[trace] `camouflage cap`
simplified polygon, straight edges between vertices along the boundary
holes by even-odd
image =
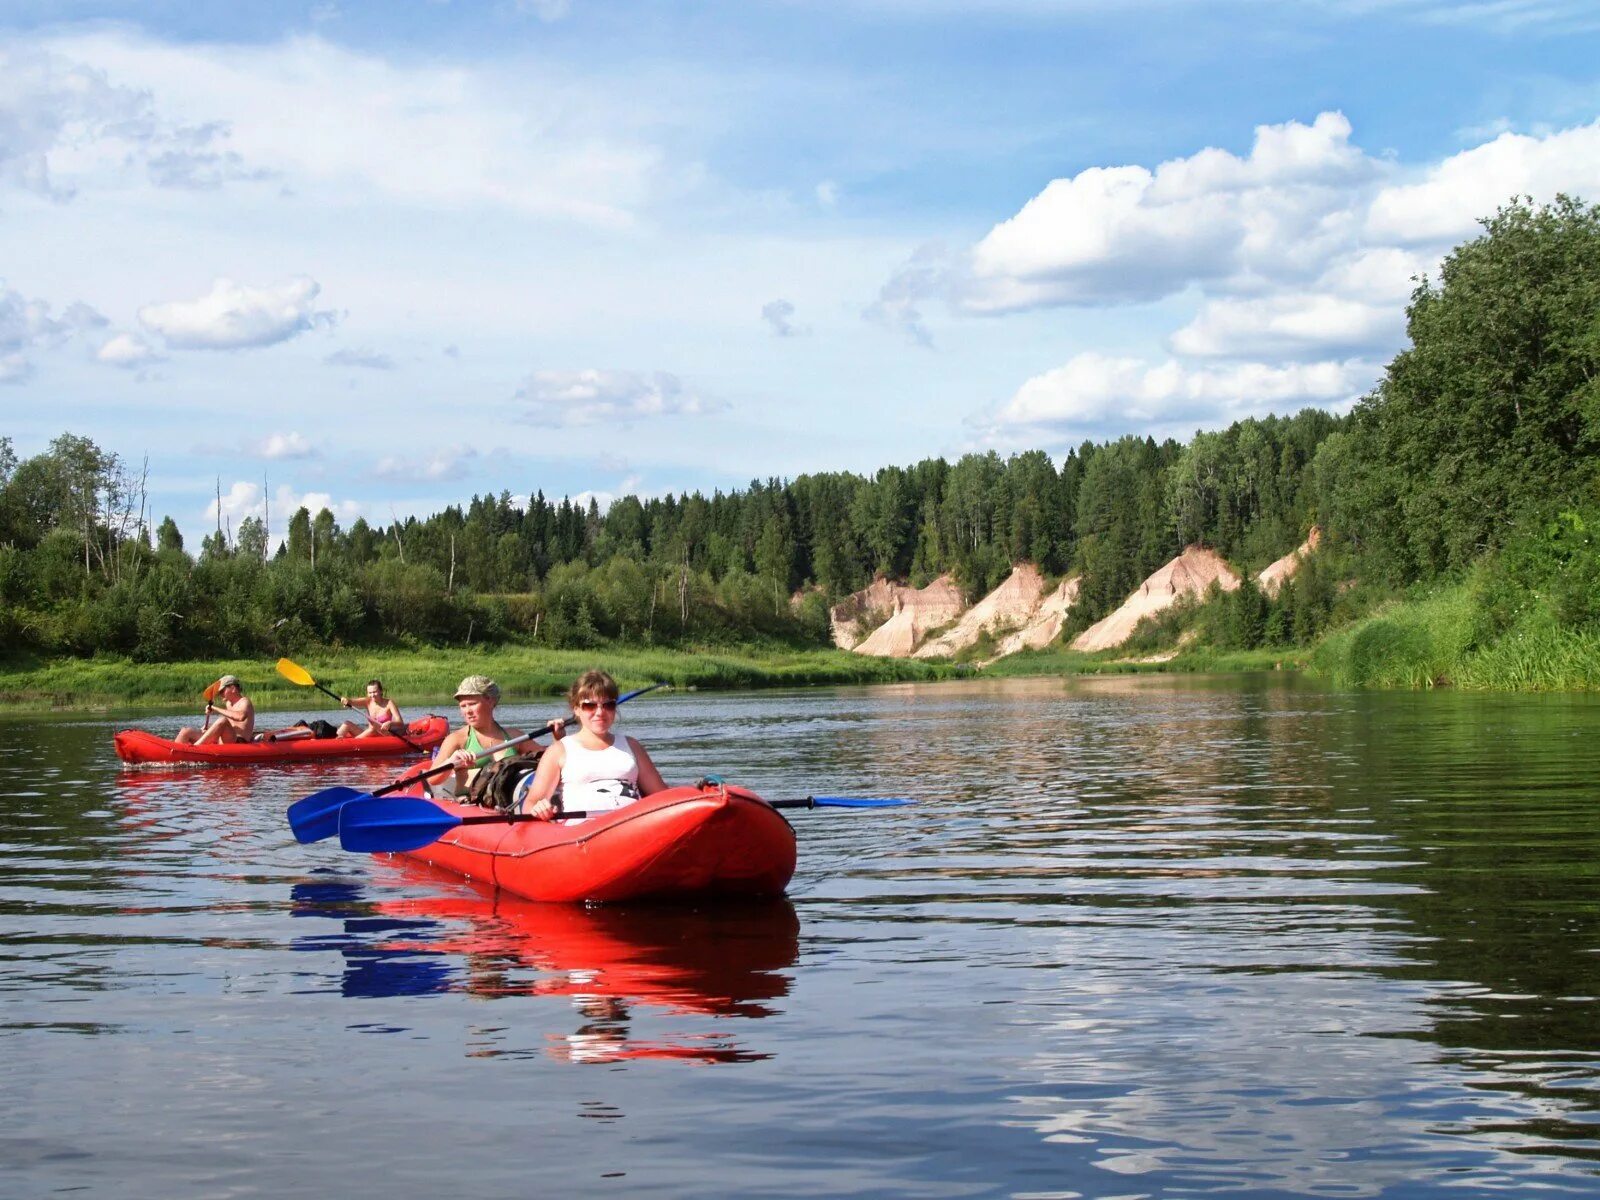
[[[465,696],[481,696],[497,700],[501,694],[498,685],[489,677],[480,673],[463,678],[455,692],[455,698],[459,699]]]
[[[231,686],[243,687],[237,676],[230,674],[226,674],[217,679],[217,686],[219,690]]]

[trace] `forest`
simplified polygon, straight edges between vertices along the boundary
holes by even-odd
[[[1139,582],[1190,543],[1211,546],[1247,575],[1294,548],[1315,524],[1324,543],[1293,583],[1271,600],[1250,587],[1211,599],[1194,622],[1215,645],[1308,644],[1414,588],[1442,581],[1467,587],[1476,636],[1491,639],[1536,616],[1562,630],[1600,634],[1600,210],[1563,196],[1547,206],[1514,200],[1416,286],[1407,312],[1409,345],[1346,417],[1312,409],[1196,432],[1187,444],[1133,436],[1075,447],[1058,460],[1041,450],[881,467],[871,478],[839,471],[755,481],[726,493],[620,498],[607,509],[547,498],[533,480],[521,504],[505,489],[425,517],[341,527],[329,511],[292,513],[280,538],[255,516],[187,547],[176,523],[147,512],[146,467],[72,432],[25,460],[0,436],[0,645],[47,657],[116,654],[145,662],[213,655],[288,654],[323,647],[520,643],[575,649],[607,643],[673,648],[739,643],[829,646],[829,605],[881,575],[918,586],[948,571],[972,600],[998,584],[1018,561],[1083,578],[1069,636],[1116,607]]]

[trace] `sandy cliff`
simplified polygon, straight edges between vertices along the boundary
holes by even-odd
[[[1015,567],[1007,579],[967,611],[953,627],[939,637],[916,649],[914,657],[922,658],[951,656],[975,643],[986,630],[1014,630],[1029,623],[1038,609],[1043,592],[1043,578],[1032,564],[1024,563]]]
[[[929,630],[945,624],[957,617],[965,607],[964,598],[952,579],[945,574],[921,589],[895,587],[891,600],[892,616],[852,649],[857,653],[885,657],[910,657],[917,644]],[[838,641],[837,624],[834,637]]]
[[[1306,540],[1300,547],[1264,568],[1256,577],[1257,583],[1268,596],[1276,596],[1284,581],[1294,575],[1303,559],[1318,547],[1321,539],[1320,528],[1313,526]]]
[[[1079,588],[1079,576],[1073,576],[1063,580],[1051,593],[1042,599],[1026,625],[1003,638],[997,646],[994,657],[981,664],[1026,649],[1042,649],[1054,643],[1061,631],[1066,615],[1076,600]]]
[[[1230,592],[1239,586],[1239,577],[1227,563],[1212,550],[1195,545],[1187,548],[1176,558],[1151,575],[1118,609],[1082,633],[1072,644],[1072,648],[1081,651],[1094,651],[1112,648],[1126,640],[1141,619],[1162,611],[1184,596],[1201,596],[1214,581]]]

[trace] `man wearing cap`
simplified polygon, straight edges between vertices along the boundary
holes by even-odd
[[[457,768],[454,775],[444,777],[444,787],[434,784],[435,790],[458,796],[465,796],[479,768],[475,761],[479,756],[493,752],[506,741],[521,736],[520,730],[502,727],[493,715],[501,693],[498,686],[488,675],[474,674],[463,679],[454,694],[465,725],[448,734],[435,753],[434,761],[437,766],[452,760]],[[508,747],[495,754],[496,759],[513,757],[527,747],[536,753],[540,747],[525,742],[522,747]]]
[[[175,740],[183,744],[233,743],[248,742],[254,740],[255,714],[253,703],[245,694],[240,679],[228,673],[218,680],[214,701],[206,704],[206,725],[201,731],[188,726],[180,730]]]

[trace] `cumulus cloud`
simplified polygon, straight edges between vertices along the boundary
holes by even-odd
[[[270,460],[288,460],[312,458],[318,456],[318,450],[297,430],[284,433],[274,433],[254,445],[253,452],[255,456]]]
[[[1458,241],[1477,232],[1477,220],[1489,215],[1515,195],[1529,195],[1546,202],[1560,192],[1590,197],[1600,194],[1600,120],[1585,126],[1533,136],[1505,132],[1488,142],[1453,155],[1423,172],[1422,178],[1385,187],[1374,198],[1366,214],[1365,235],[1371,241],[1410,245]]]
[[[1600,195],[1600,123],[1536,135],[1507,132],[1432,164],[1407,165],[1370,155],[1353,143],[1351,125],[1342,114],[1327,111],[1311,122],[1259,126],[1247,156],[1209,147],[1150,169],[1135,165],[1096,167],[1056,180],[963,253],[940,262],[921,249],[885,285],[867,316],[927,343],[923,309],[936,300],[957,314],[991,316],[1059,306],[1097,307],[1152,302],[1184,293],[1197,295],[1201,310],[1169,343],[1178,353],[1235,356],[1288,354],[1302,359],[1397,350],[1402,332],[1400,315],[1416,277],[1431,271],[1451,246],[1476,234],[1479,221],[1518,194],[1546,203],[1559,192]]]
[[[353,367],[387,371],[395,369],[395,363],[389,355],[364,348],[343,348],[325,356],[324,361],[328,366]]]
[[[785,338],[799,336],[809,333],[809,328],[795,325],[792,319],[796,309],[791,302],[780,298],[763,305],[761,312],[762,319],[768,324],[776,336]]]
[[[335,313],[315,310],[312,306],[321,286],[303,275],[272,287],[251,287],[220,277],[208,294],[195,300],[143,306],[138,313],[142,325],[161,336],[170,348],[185,349],[229,350],[274,345],[313,328],[332,326],[337,320]]]
[[[478,451],[470,446],[459,445],[443,448],[433,448],[420,455],[387,456],[374,465],[373,474],[377,478],[395,482],[425,481],[442,482],[466,478],[479,459]]]
[[[527,405],[528,419],[568,426],[666,416],[699,415],[721,410],[727,406],[685,392],[679,377],[667,372],[646,373],[620,370],[534,371],[517,391],[514,399]]]
[[[112,336],[95,351],[95,360],[103,364],[127,370],[139,369],[163,358],[157,350],[136,334],[124,332]]]
[[[970,252],[961,274],[949,280],[955,305],[970,313],[997,313],[1050,305],[1150,301],[1175,293],[1194,282],[1213,283],[1248,274],[1272,278],[1301,278],[1321,271],[1330,252],[1349,243],[1350,195],[1375,181],[1386,169],[1350,143],[1351,125],[1341,113],[1322,113],[1310,126],[1295,122],[1257,127],[1251,153],[1244,158],[1213,147],[1149,170],[1141,166],[1092,167],[1071,178],[1055,180],[1011,218],[994,227]]]
[[[1371,387],[1382,369],[1372,362],[1353,360],[1272,366],[1259,363],[1193,367],[1171,360],[1153,365],[1139,359],[1084,353],[1057,368],[1027,380],[995,416],[996,427],[1023,427],[1073,436],[1105,435],[1148,426],[1182,430],[1198,422],[1229,421],[1273,411],[1293,411],[1308,405],[1336,407],[1349,403]]]
[[[1329,294],[1284,293],[1257,299],[1223,298],[1206,302],[1194,319],[1171,336],[1170,346],[1177,354],[1200,357],[1312,359],[1331,353],[1359,354],[1391,351],[1404,337],[1404,311],[1397,304],[1377,305]]]

